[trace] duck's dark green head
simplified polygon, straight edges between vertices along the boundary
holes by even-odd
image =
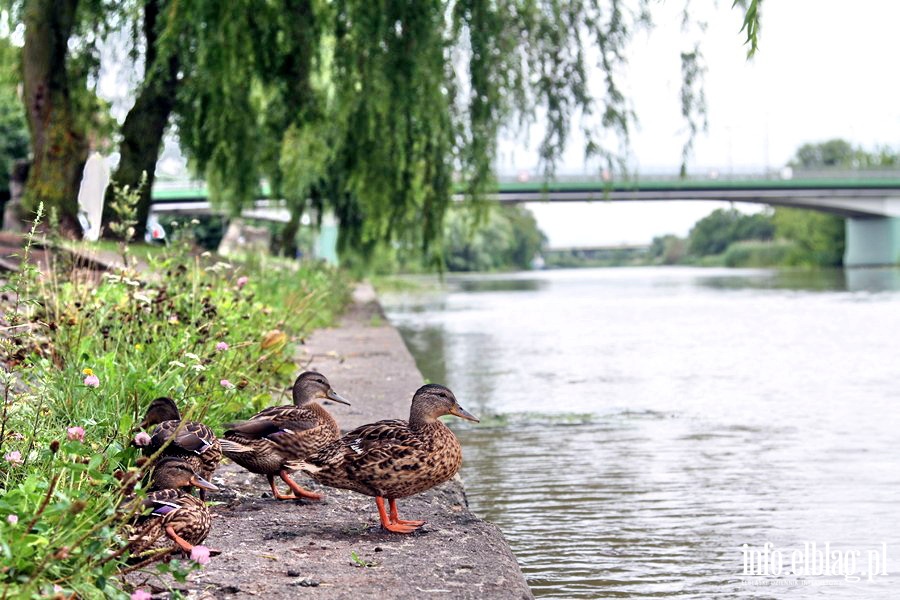
[[[315,400],[329,400],[350,406],[349,402],[334,391],[326,377],[318,372],[312,371],[306,371],[298,376],[292,388],[293,401],[296,406],[301,406]]]
[[[431,422],[444,415],[453,415],[469,421],[478,422],[479,420],[470,413],[461,407],[452,391],[446,387],[438,384],[427,384],[418,389],[413,397],[409,423]]]
[[[217,487],[197,474],[187,462],[177,457],[163,457],[156,463],[151,474],[152,486],[155,490],[168,489],[188,489],[195,487],[212,491],[218,491]]]
[[[171,398],[165,397],[161,397],[152,401],[148,408],[144,418],[140,424],[140,428],[148,428],[169,420],[180,420],[180,413],[175,403]]]

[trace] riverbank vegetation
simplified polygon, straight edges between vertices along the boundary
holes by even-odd
[[[521,205],[486,205],[481,206],[463,205],[450,207],[444,220],[441,242],[442,251],[439,258],[441,270],[452,272],[529,270],[540,255],[546,243],[546,236],[540,230],[532,213]],[[432,256],[423,255],[418,244],[393,244],[376,249],[373,254],[359,257],[350,254],[345,265],[349,270],[360,275],[366,274],[380,276],[402,273],[417,274],[434,271]]]
[[[42,597],[123,597],[127,585],[116,575],[124,571],[128,555],[119,504],[142,473],[132,441],[133,430],[150,400],[159,396],[173,397],[184,410],[184,418],[201,419],[215,427],[272,403],[272,392],[282,392],[295,371],[293,341],[315,327],[329,324],[349,300],[346,278],[326,266],[261,258],[248,262],[225,262],[177,244],[161,252],[144,254],[148,266],[140,272],[132,268],[102,274],[77,268],[61,254],[47,253],[48,267],[40,270],[27,261],[29,247],[24,250],[23,270],[4,283],[2,299],[3,403],[0,415],[0,596],[7,598]],[[193,567],[191,561],[176,561],[158,568],[182,574]]]

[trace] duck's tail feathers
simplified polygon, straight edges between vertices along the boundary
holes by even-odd
[[[231,440],[221,439],[220,442],[222,452],[227,456],[244,454],[253,452],[253,448],[250,447]]]

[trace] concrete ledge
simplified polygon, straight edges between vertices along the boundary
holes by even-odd
[[[192,575],[184,589],[192,598],[291,598],[301,594],[316,599],[375,597],[406,598],[529,598],[533,597],[511,551],[498,528],[475,517],[469,510],[460,478],[398,503],[401,517],[427,520],[422,530],[406,537],[381,531],[373,498],[346,491],[317,487],[315,483],[301,477],[302,485],[325,492],[324,502],[278,502],[268,497],[266,480],[229,464],[218,471],[214,481],[229,491],[211,498],[225,503],[216,509],[213,530],[205,545],[223,551],[204,570]],[[412,395],[423,380],[397,331],[385,321],[371,288],[361,287],[340,327],[318,331],[305,342],[297,359],[301,367],[314,368],[326,373],[336,390],[353,402],[352,408],[333,404],[328,407],[345,430],[382,418],[407,418]]]

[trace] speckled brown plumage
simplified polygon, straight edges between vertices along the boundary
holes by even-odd
[[[340,430],[336,422],[329,412],[313,400],[326,399],[348,404],[345,400],[335,393],[325,377],[315,372],[305,372],[298,377],[292,387],[294,406],[278,406],[265,409],[244,422],[229,426],[222,441],[223,452],[233,461],[251,472],[266,475],[276,498],[289,499],[297,497],[318,498],[318,495],[304,490],[288,477],[288,463],[301,460],[338,438]],[[280,494],[274,484],[274,475],[280,476],[293,490],[294,496]]]
[[[419,389],[413,397],[409,421],[397,420],[385,420],[359,427],[294,466],[319,482],[329,486],[347,489],[375,497],[383,526],[390,531],[407,534],[422,525],[422,521],[399,520],[395,500],[417,494],[451,479],[459,469],[463,457],[460,443],[450,429],[439,420],[441,415],[452,414],[471,421],[478,420],[460,407],[451,391],[443,386],[431,384]],[[390,516],[385,512],[384,498],[390,501]]]
[[[150,435],[150,443],[143,447],[143,455],[150,456],[154,454],[171,438],[172,442],[163,450],[163,456],[176,456],[185,459],[199,475],[206,479],[210,479],[221,460],[222,452],[220,443],[210,427],[202,423],[194,421],[182,421],[176,405],[170,398],[158,398],[152,402],[142,423],[142,427],[156,426]]]
[[[457,473],[462,461],[462,451],[460,443],[450,429],[439,420],[423,424],[414,431],[406,420],[384,420],[357,428],[308,458],[306,462],[321,469],[309,472],[313,479],[328,486],[349,489],[363,494],[396,499],[414,495],[451,479]]]
[[[211,516],[206,504],[200,499],[181,489],[166,489],[149,492],[142,503],[145,510],[135,521],[133,531],[129,537],[132,557],[139,558],[162,548],[176,548],[177,544],[165,532],[170,525],[176,534],[192,546],[200,544],[207,538],[211,527]]]
[[[140,560],[159,550],[179,548],[185,552],[190,552],[194,546],[203,542],[210,532],[211,516],[205,502],[191,495],[190,491],[195,486],[215,490],[215,486],[200,477],[188,462],[178,457],[163,457],[154,466],[150,474],[151,487],[144,499],[132,498],[124,504],[125,513],[133,515],[129,527],[129,549],[133,560]]]

